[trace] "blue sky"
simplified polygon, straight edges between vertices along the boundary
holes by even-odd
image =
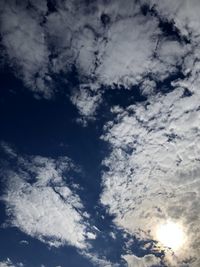
[[[109,267],[160,267],[165,266],[198,267],[200,263],[199,254],[199,202],[200,198],[199,181],[199,115],[199,43],[200,29],[199,19],[200,3],[196,0],[168,0],[164,2],[153,0],[127,1],[97,1],[68,0],[44,1],[2,1],[0,5],[1,25],[0,126],[0,156],[1,160],[0,193],[0,267],[88,267],[92,266]],[[167,225],[176,226],[182,236],[178,247],[159,235],[159,230]],[[166,230],[169,237],[176,234]]]

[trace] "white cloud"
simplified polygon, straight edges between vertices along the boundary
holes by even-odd
[[[7,260],[0,262],[0,267],[23,267],[24,266],[23,263],[17,263],[15,266],[9,258]]]
[[[178,64],[179,66],[182,64],[184,56],[185,56],[187,52],[187,48],[189,51],[189,46],[185,45],[184,47],[177,41],[172,41],[164,39],[159,43],[159,48],[157,52],[158,54],[159,59],[167,66],[168,66],[169,69],[177,66]]]
[[[3,180],[5,187],[1,200],[6,204],[6,210],[7,218],[3,227],[17,227],[23,232],[51,246],[57,247],[67,245],[71,245],[77,248],[79,253],[97,266],[107,267],[112,266],[119,266],[106,259],[106,257],[95,252],[91,241],[98,237],[99,231],[96,226],[91,224],[90,215],[86,210],[77,192],[79,188],[70,182],[75,182],[74,178],[72,179],[74,172],[81,171],[72,162],[68,157],[61,157],[56,159],[39,156],[21,156],[4,142],[2,148],[9,158],[6,165],[2,167]],[[27,240],[21,240],[20,244],[28,245]]]
[[[26,245],[29,245],[29,242],[26,240],[22,240],[21,239],[20,244]]]
[[[83,253],[83,257],[84,256],[90,260],[95,266],[104,267],[119,267],[119,264],[116,263],[116,264],[109,261],[103,256],[99,256],[98,254],[93,253],[89,253],[85,252],[87,253]]]
[[[108,41],[102,49],[101,63],[97,69],[97,74],[101,82],[101,83],[109,85],[117,84],[121,84],[127,87],[129,87],[139,82],[144,74],[148,73],[150,68],[150,64],[152,64],[152,57],[154,52],[156,48],[156,37],[159,33],[157,22],[155,19],[150,20],[141,16],[129,17],[125,16],[124,18],[119,20],[112,24],[108,31],[107,35]]]
[[[103,1],[86,3],[78,0],[74,1],[56,1],[57,12],[47,13],[47,3],[31,2],[34,8],[27,8],[26,1],[20,5],[5,1],[1,4],[2,22],[1,28],[2,36],[2,42],[6,50],[11,64],[17,65],[17,74],[21,76],[28,87],[36,93],[42,94],[47,98],[51,98],[55,91],[60,90],[52,87],[52,75],[62,72],[63,76],[70,71],[73,64],[77,69],[81,86],[87,83],[94,95],[91,97],[90,91],[80,89],[79,96],[75,93],[71,98],[72,102],[76,105],[82,115],[90,118],[94,116],[97,107],[101,102],[101,96],[102,85],[107,85],[115,88],[113,84],[122,85],[128,88],[135,84],[142,83],[145,76],[153,73],[155,80],[161,81],[176,70],[178,64],[182,63],[183,57],[194,48],[193,45],[186,45],[162,35],[157,18],[153,16],[143,16],[140,11],[140,6],[133,1],[126,0],[122,5],[121,1],[107,2]],[[103,14],[107,19],[107,24],[101,22]],[[162,7],[160,3],[158,10],[162,14]],[[93,90],[94,86],[100,90]],[[168,1],[169,6],[172,1]],[[152,90],[152,86],[148,89]]]
[[[99,106],[102,100],[101,93],[99,90],[98,93],[95,87],[93,90],[91,90],[91,86],[81,86],[79,90],[74,92],[74,93],[71,97],[71,99],[72,103],[76,106],[79,112],[82,117],[83,123],[84,121],[87,122],[84,120],[85,118],[93,120],[96,112],[96,110]]]
[[[0,267],[14,267],[14,265],[9,261],[3,261],[5,262],[0,262]]]
[[[160,15],[164,16],[168,20],[173,20],[175,24],[175,25],[181,32],[181,34],[193,39],[194,38],[199,38],[199,26],[200,24],[198,15],[200,10],[200,4],[198,0],[175,0],[177,1],[169,0],[163,1],[149,0],[151,1],[142,0],[143,3],[147,3],[148,5],[152,6],[159,11]]]
[[[18,155],[18,159],[16,168],[12,165],[11,170],[4,170],[4,176],[7,182],[7,188],[2,198],[6,203],[8,219],[7,225],[19,227],[18,228],[27,234],[53,246],[58,246],[66,244],[69,244],[82,249],[86,249],[88,246],[87,239],[95,239],[95,234],[87,230],[89,227],[88,220],[85,216],[85,211],[81,200],[77,194],[70,189],[67,175],[68,171],[75,167],[67,157],[60,158],[56,160],[39,156],[29,157],[22,157]]]
[[[109,212],[115,215],[115,223],[141,238],[147,239],[151,238],[155,239],[156,226],[170,218],[182,225],[187,236],[187,241],[181,251],[176,252],[176,264],[174,259],[168,251],[166,257],[169,266],[173,265],[180,266],[182,261],[187,260],[191,257],[194,261],[193,263],[189,262],[190,266],[198,266],[199,262],[198,258],[199,252],[198,240],[199,225],[198,204],[200,200],[199,179],[199,155],[200,151],[199,142],[199,120],[200,116],[199,107],[200,96],[198,88],[198,78],[192,82],[190,79],[191,89],[193,94],[189,97],[184,97],[184,88],[178,87],[172,92],[165,95],[158,95],[149,97],[148,101],[149,103],[137,104],[124,109],[115,108],[116,119],[112,122],[109,122],[105,128],[105,133],[102,138],[110,143],[112,149],[109,157],[105,159],[104,164],[110,169],[103,176],[103,183],[104,189],[101,198],[101,202],[108,207]],[[187,78],[185,83],[189,84]]]
[[[1,26],[2,42],[7,52],[8,56],[10,60],[10,64],[14,66],[16,74],[17,75],[21,76],[26,86],[28,87],[36,93],[42,93],[44,97],[48,98],[51,96],[52,92],[50,88],[47,88],[45,84],[51,78],[47,75],[48,71],[48,59],[49,53],[47,48],[44,34],[43,29],[40,25],[41,21],[41,9],[37,12],[33,12],[33,10],[27,10],[25,4],[20,4],[16,2],[6,1],[2,1],[1,6]]]
[[[105,4],[100,3],[86,6],[80,1],[60,1],[56,4],[59,11],[46,16],[46,21],[41,27],[41,22],[46,11],[46,5],[35,4],[36,11],[26,9],[25,5],[12,5],[5,2],[0,6],[3,11],[1,30],[3,37],[2,41],[12,64],[18,65],[25,83],[35,92],[42,92],[47,98],[52,96],[52,88],[48,86],[50,78],[49,73],[68,72],[74,63],[82,83],[78,91],[72,94],[71,101],[77,108],[85,123],[85,117],[93,118],[98,106],[102,100],[102,92],[99,92],[100,84],[106,85],[121,84],[127,87],[141,82],[141,91],[149,97],[149,104],[140,104],[130,107],[126,110],[115,108],[116,120],[107,124],[106,133],[103,138],[112,145],[112,152],[105,162],[109,169],[103,176],[104,191],[101,197],[102,203],[109,206],[109,212],[116,215],[115,222],[129,231],[145,238],[154,237],[152,226],[170,217],[181,222],[185,227],[191,249],[183,252],[187,256],[195,257],[198,253],[195,245],[198,241],[199,225],[198,205],[200,196],[198,172],[199,152],[199,103],[200,97],[198,92],[200,63],[199,44],[199,1],[179,0],[155,1],[147,1],[157,10],[159,18],[173,22],[182,36],[187,36],[189,44],[163,36],[158,26],[158,19],[152,16],[143,17],[139,11],[139,6],[132,2],[117,1]],[[94,236],[86,233],[86,225],[82,224],[84,208],[79,197],[67,186],[63,177],[63,169],[56,169],[57,165],[66,164],[62,160],[58,163],[50,159],[34,156],[32,159],[19,158],[20,174],[14,171],[9,173],[8,190],[4,197],[13,216],[12,223],[24,231],[44,241],[46,237],[54,238],[54,245],[67,242],[78,247],[84,247],[86,236]],[[171,83],[177,89],[166,95],[150,96],[156,86],[156,81],[161,81],[176,70],[177,65],[181,65],[187,78]],[[107,26],[101,23],[101,14],[107,14],[108,18]],[[189,97],[182,97],[185,88],[194,93]],[[49,228],[46,215],[50,216],[52,224]],[[191,266],[199,266],[198,256]],[[148,73],[153,74],[154,79],[144,78]],[[30,178],[30,172],[34,173],[35,179],[33,183]],[[69,232],[77,227],[80,231],[74,233]],[[63,226],[57,227],[57,217]],[[7,149],[9,154],[15,157],[12,150]],[[65,223],[66,215],[70,215],[69,221]],[[34,222],[41,222],[41,227]],[[38,215],[33,211],[38,209]],[[146,234],[150,228],[151,233]],[[52,213],[47,213],[48,208]]]
[[[128,265],[128,267],[149,267],[158,266],[161,262],[160,258],[158,258],[154,255],[148,254],[150,255],[145,255],[145,256],[140,258],[136,256],[132,255],[123,255],[122,258],[124,258],[126,261]]]

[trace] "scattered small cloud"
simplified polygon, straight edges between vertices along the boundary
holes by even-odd
[[[91,86],[80,86],[80,89],[76,91],[72,94],[71,99],[72,103],[76,106],[81,116],[82,117],[78,118],[78,122],[85,126],[87,126],[87,120],[93,120],[96,113],[96,111],[102,101],[101,91],[97,91],[97,88],[93,88],[93,90],[91,90]]]
[[[25,245],[29,245],[29,242],[26,240],[22,240],[21,239],[20,244]]]
[[[4,261],[0,262],[0,267],[24,267],[24,264],[22,263],[13,264],[11,260],[9,258]]]
[[[128,267],[147,267],[160,266],[162,260],[154,255],[148,254],[150,255],[145,255],[145,256],[140,258],[134,255],[123,255],[122,258],[124,258],[128,265]]]

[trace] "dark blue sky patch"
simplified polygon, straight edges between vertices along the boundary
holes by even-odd
[[[56,12],[57,11],[56,7],[56,3],[55,0],[48,0],[47,2],[48,12],[51,13]]]
[[[9,228],[5,229],[0,229],[1,239],[0,247],[1,253],[0,260],[4,260],[9,257],[13,262],[21,262],[25,264],[25,266],[36,267],[40,267],[42,263],[46,266],[53,267],[61,265],[62,266],[68,266],[77,267],[77,265],[85,267],[92,267],[93,265],[85,258],[79,254],[75,248],[68,246],[61,247],[57,248],[53,247],[49,247],[45,244],[41,242],[36,239],[24,234],[16,228]],[[19,243],[23,240],[27,240],[28,244]]]
[[[139,86],[132,86],[130,89],[126,88],[122,85],[117,85],[113,87],[115,88],[106,88],[106,90],[104,94],[105,104],[106,105],[109,107],[116,105],[126,108],[127,106],[141,102],[143,102],[147,100],[147,98],[143,95],[141,93]]]

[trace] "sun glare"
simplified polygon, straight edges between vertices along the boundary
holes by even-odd
[[[156,237],[159,242],[165,247],[171,248],[171,249],[175,251],[177,250],[184,244],[185,240],[185,236],[182,228],[179,224],[169,221],[164,224],[162,224],[157,228]]]

